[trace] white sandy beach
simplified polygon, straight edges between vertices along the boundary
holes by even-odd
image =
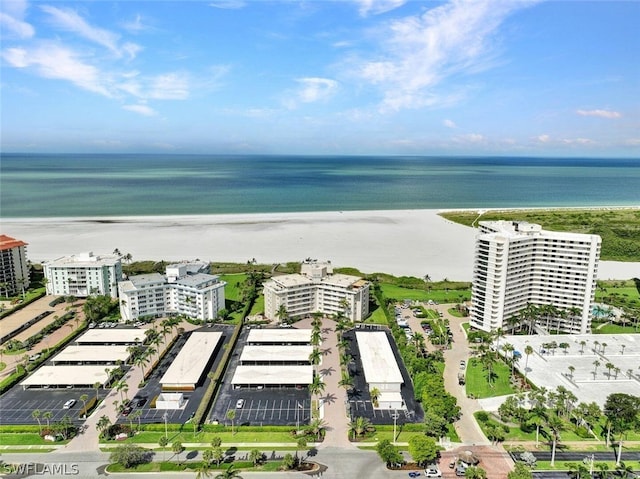
[[[440,210],[390,210],[386,211],[363,211],[183,216],[80,218],[2,219],[1,232],[29,243],[28,256],[33,263],[53,259],[66,255],[89,251],[99,254],[111,253],[115,248],[132,255],[134,260],[166,260],[170,261],[199,259],[216,262],[245,262],[254,258],[259,263],[281,263],[312,258],[331,261],[336,266],[353,266],[365,273],[381,272],[422,277],[427,274],[434,280],[448,279],[471,281],[475,230],[451,222],[437,215]],[[640,263],[601,262],[599,279],[628,279],[640,276]]]

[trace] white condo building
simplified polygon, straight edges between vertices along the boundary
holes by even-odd
[[[121,259],[119,255],[106,255],[96,256],[91,252],[68,256],[43,263],[44,276],[47,280],[46,290],[49,295],[72,295],[78,297],[86,297],[92,295],[106,295],[116,298],[118,294],[117,284],[123,277]]]
[[[195,319],[212,320],[216,318],[219,310],[225,308],[225,301],[224,288],[226,283],[220,281],[218,276],[202,273],[208,266],[203,263],[181,263],[167,266],[165,275],[156,273],[134,276],[118,284],[121,317],[124,321],[131,320],[144,316],[157,316],[169,314],[183,314]]]
[[[283,305],[289,317],[299,317],[316,312],[320,312],[328,315],[341,313],[348,319],[352,321],[361,321],[366,318],[369,313],[369,282],[359,277],[341,274],[333,274],[333,266],[328,262],[305,261],[301,264],[301,274],[292,274],[275,277],[264,283],[265,315],[270,320],[278,319],[278,313]]]
[[[596,285],[598,263],[600,254],[601,238],[595,235],[555,232],[543,230],[540,225],[523,222],[499,221],[479,222],[480,233],[476,236],[472,292],[472,303],[470,311],[470,325],[487,332],[499,328],[507,329],[507,321],[531,304],[536,306],[551,305],[567,313],[566,317],[559,320],[561,332],[585,334],[589,331]]]
[[[30,284],[29,269],[26,254],[26,249],[27,243],[5,235],[0,235],[0,295],[7,297],[19,294],[27,290]]]

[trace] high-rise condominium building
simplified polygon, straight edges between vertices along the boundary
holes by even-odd
[[[12,296],[21,293],[27,289],[30,281],[28,264],[26,256],[26,249],[27,243],[5,235],[0,235],[0,295],[7,296]]]
[[[369,282],[359,277],[341,274],[333,274],[333,266],[328,262],[317,262],[313,260],[306,260],[301,267],[301,273],[277,276],[264,283],[265,315],[268,319],[275,320],[280,319],[281,313],[286,312],[287,317],[299,317],[318,312],[329,315],[341,314],[351,321],[362,321],[369,313]]]
[[[216,319],[219,311],[225,307],[225,299],[224,288],[226,283],[219,280],[219,276],[203,273],[208,269],[208,265],[204,263],[181,263],[167,266],[165,275],[156,273],[134,276],[118,284],[121,316],[123,320],[132,320],[146,316],[156,316],[170,314],[183,314],[192,318],[206,321]]]
[[[91,252],[68,256],[43,263],[44,276],[47,281],[46,288],[47,294],[56,295],[72,295],[78,297],[86,297],[92,295],[106,295],[116,298],[118,294],[117,283],[123,279],[121,260],[119,255],[106,255],[96,256]]]
[[[558,312],[555,316],[553,330],[571,333],[585,333],[589,331],[596,285],[598,263],[600,254],[601,238],[595,235],[545,231],[540,225],[523,222],[497,221],[488,221],[479,223],[479,233],[476,237],[470,318],[471,325],[485,331],[498,329],[511,330],[518,315],[530,305],[539,306],[554,306]]]

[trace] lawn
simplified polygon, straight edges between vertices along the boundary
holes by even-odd
[[[262,294],[261,293],[255,301],[251,310],[249,314],[254,315],[264,313],[264,295]]]
[[[248,443],[258,442],[269,443],[295,443],[296,439],[292,437],[290,433],[285,431],[281,432],[267,431],[263,432],[259,431],[237,431],[232,435],[230,431],[226,432],[220,432],[216,433],[200,432],[195,435],[191,432],[187,432],[169,431],[169,442],[172,443],[178,441],[184,443],[210,443],[214,437],[220,437],[223,444],[237,443],[241,442]],[[126,440],[125,442],[141,444],[145,443],[152,444],[158,444],[159,439],[164,436],[164,431],[143,431]],[[110,441],[114,443],[117,441]]]
[[[439,303],[456,303],[462,300],[469,300],[471,297],[471,289],[465,289],[461,290],[445,289],[441,290],[437,289],[430,290],[406,288],[393,284],[385,283],[380,284],[384,296],[399,301],[406,300],[416,300],[426,302],[429,300],[437,301]]]
[[[472,395],[477,398],[485,398],[505,395],[517,392],[510,384],[510,368],[504,363],[499,361],[493,364],[493,369],[494,377],[491,385],[489,385],[487,380],[488,372],[476,358],[472,358],[467,365],[466,378],[466,391],[467,395]]]
[[[240,301],[240,287],[247,277],[247,275],[243,273],[237,274],[226,274],[220,276],[220,280],[226,282],[225,291],[225,299],[235,301]]]
[[[640,329],[633,326],[623,326],[615,324],[607,324],[603,326],[592,330],[592,334],[627,334],[640,333]]]
[[[45,441],[38,433],[30,433],[23,432],[19,433],[0,433],[0,445],[52,445],[53,443],[49,441]],[[69,443],[67,441],[60,441],[55,443],[57,445]]]
[[[387,325],[388,323],[386,316],[384,312],[383,308],[377,307],[365,321],[365,323],[369,323]]]
[[[139,465],[133,468],[125,468],[119,464],[112,464],[107,467],[109,473],[128,472],[161,472],[194,471],[203,461],[196,461],[194,462],[184,462],[180,463],[172,462],[153,462]],[[239,470],[248,472],[252,471],[261,472],[272,472],[280,470],[282,461],[274,460],[265,463],[256,467],[249,461],[234,461],[231,463],[223,463],[219,465],[211,464],[210,468],[213,473],[224,471],[232,464],[235,470]],[[174,453],[167,453],[167,457],[172,457]],[[183,452],[181,459],[185,457]]]

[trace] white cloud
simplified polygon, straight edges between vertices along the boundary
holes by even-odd
[[[106,85],[106,80],[97,68],[82,61],[79,55],[69,49],[55,44],[47,43],[30,50],[23,48],[10,48],[3,51],[1,56],[12,66],[18,68],[32,68],[42,77],[69,81],[83,89],[109,97],[113,96]]]
[[[33,37],[35,34],[35,28],[30,24],[5,12],[0,12],[0,23],[1,31],[5,32],[9,31],[12,34],[20,38],[24,39]]]
[[[47,5],[39,7],[45,12],[49,14],[54,23],[57,27],[77,34],[86,39],[102,46],[106,48],[118,56],[128,54],[130,58],[134,58],[139,49],[141,48],[131,43],[126,43],[122,48],[119,44],[120,36],[108,30],[90,25],[76,12],[67,8],[60,8]]]
[[[550,141],[551,140],[550,136],[546,134],[542,134],[537,137],[537,140],[542,143],[546,143]]]
[[[591,116],[608,119],[617,119],[621,117],[621,113],[615,111],[599,109],[589,110],[580,110],[582,109],[576,111],[577,114],[581,116]]]
[[[395,9],[405,4],[407,0],[355,0],[359,5],[359,11],[360,15],[365,16],[370,13],[375,14],[379,14],[387,12]]]
[[[241,0],[221,0],[209,3],[209,6],[220,9],[240,9],[246,7],[246,2]]]
[[[563,138],[562,143],[570,145],[576,144],[581,145],[589,144],[593,144],[595,143],[593,140],[585,138],[576,138],[574,139],[564,139]]]
[[[143,23],[141,15],[137,13],[135,19],[127,22],[123,22],[121,25],[124,29],[131,33],[136,34],[149,29],[149,27]]]
[[[163,99],[182,100],[189,97],[189,81],[186,74],[180,73],[168,73],[153,78],[150,83],[150,88],[146,96],[155,99]]]
[[[501,0],[490,2],[480,2],[473,0],[452,0],[446,4],[438,6],[418,15],[407,17],[388,23],[380,34],[382,44],[385,50],[381,56],[358,65],[357,74],[370,83],[380,85],[384,96],[382,110],[398,110],[408,108],[417,108],[438,104],[439,95],[434,94],[435,87],[443,83],[445,79],[457,74],[471,74],[488,68],[493,64],[496,50],[496,35],[503,21],[513,12],[530,5],[530,1]]]
[[[122,108],[129,111],[137,113],[141,115],[150,117],[152,116],[156,116],[157,112],[153,109],[147,105],[143,104],[136,104],[134,105],[123,105]]]
[[[338,88],[338,82],[327,78],[307,77],[309,78],[300,78],[296,80],[300,85],[300,89],[296,92],[296,97],[299,102],[306,103],[311,103],[322,100],[326,100],[332,97]]]
[[[445,119],[442,124],[448,128],[452,128],[453,129],[457,128],[456,123],[449,119]]]

